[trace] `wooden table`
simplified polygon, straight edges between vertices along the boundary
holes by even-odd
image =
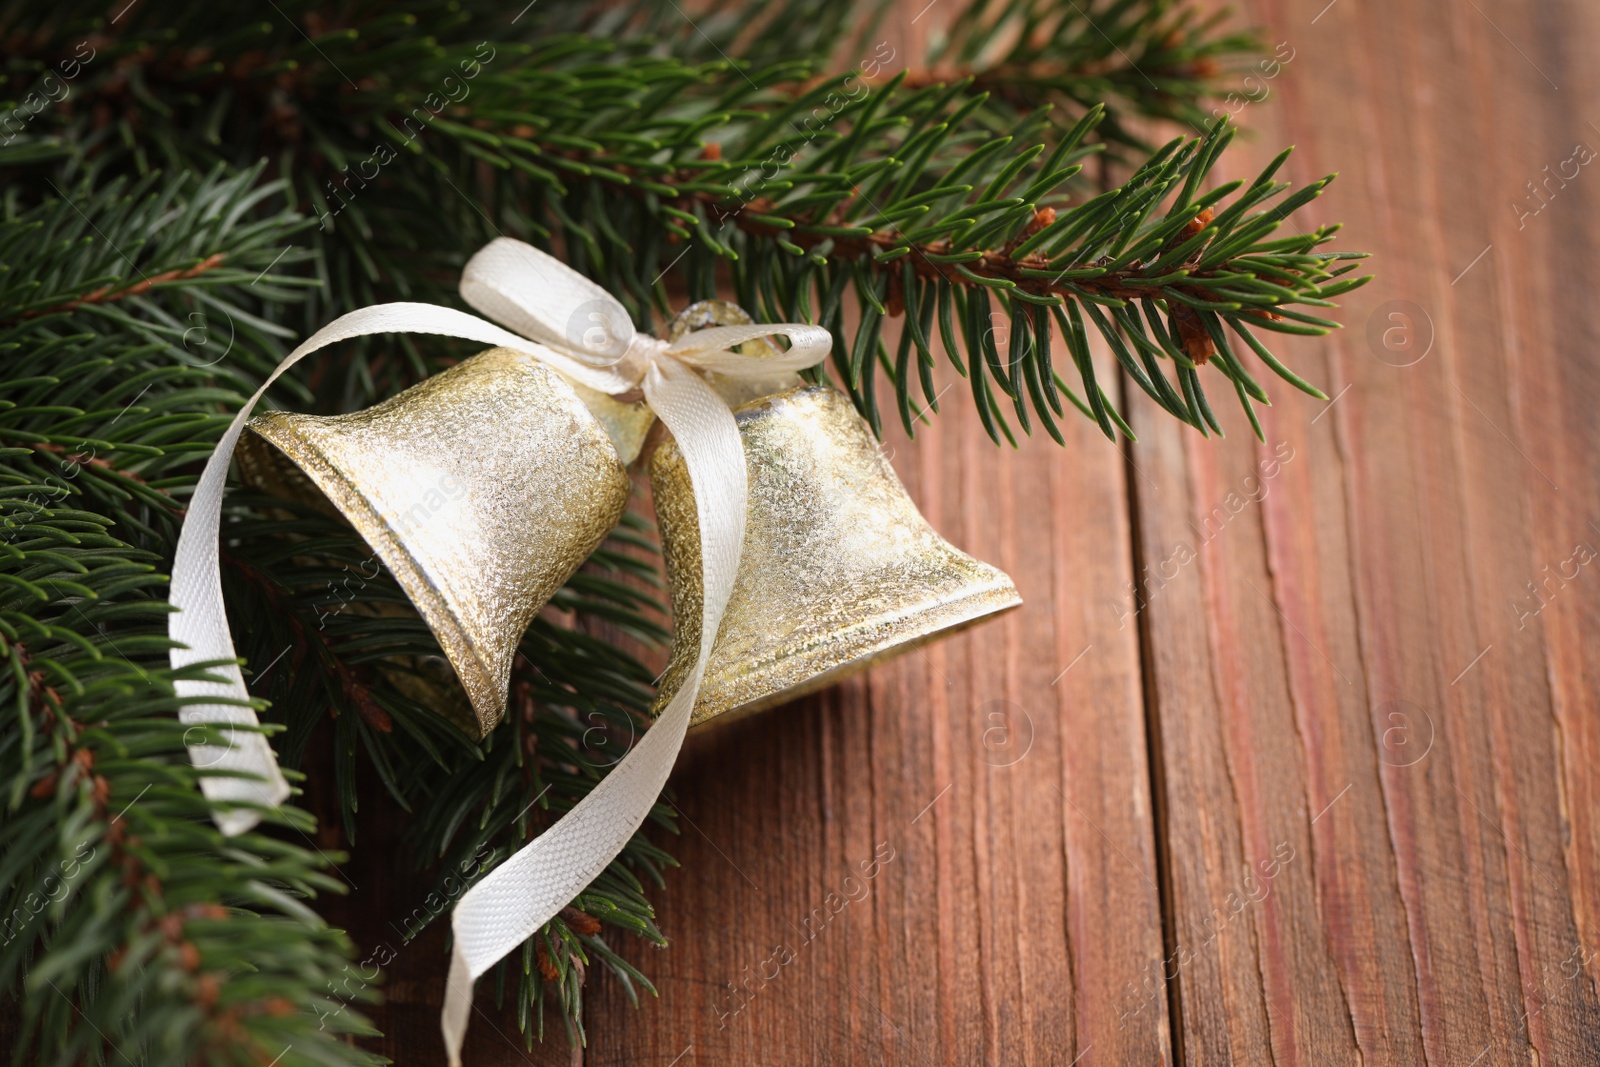
[[[1600,1063],[1600,644],[1600,507],[1600,314],[1600,168],[1551,178],[1600,147],[1600,7],[1578,0],[1435,0],[1394,6],[1346,0],[1252,0],[1245,13],[1294,56],[1239,120],[1252,131],[1221,168],[1247,178],[1283,144],[1297,143],[1290,178],[1343,174],[1304,222],[1345,220],[1343,246],[1374,250],[1377,281],[1349,298],[1340,335],[1279,350],[1334,399],[1324,404],[1278,385],[1258,444],[1235,408],[1224,413],[1227,440],[1207,442],[1123,389],[1139,443],[1113,447],[1084,420],[1071,424],[1066,450],[1041,439],[1003,455],[985,440],[969,404],[955,403],[913,445],[891,435],[895,464],[927,515],[954,543],[1011,572],[1027,603],[1021,611],[815,698],[693,740],[672,783],[685,832],[671,846],[684,865],[655,896],[670,950],[625,949],[662,990],[636,1011],[607,978],[592,982],[588,1050],[569,1059],[594,1065],[1032,1064],[1589,1065]],[[436,1003],[419,976],[391,985],[389,1052],[403,1064],[434,1062]],[[509,1018],[495,1027],[475,1020],[469,1064],[526,1063]],[[558,1034],[531,1061],[568,1061]],[[891,29],[913,43],[915,2]]]

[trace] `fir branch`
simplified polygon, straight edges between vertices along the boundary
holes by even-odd
[[[1209,405],[1196,371],[1219,352],[1218,368],[1246,408],[1268,398],[1210,326],[1228,325],[1276,373],[1315,396],[1321,393],[1282,366],[1251,330],[1321,334],[1337,324],[1292,307],[1332,307],[1332,298],[1367,280],[1344,277],[1357,254],[1317,252],[1337,227],[1269,241],[1280,222],[1322,193],[1331,177],[1294,191],[1272,178],[1287,156],[1277,157],[1256,181],[1204,191],[1205,179],[1234,133],[1221,119],[1201,138],[1173,141],[1159,149],[1117,189],[1071,204],[1058,191],[1092,149],[1083,140],[1104,116],[1097,106],[1055,142],[1029,142],[1041,129],[1037,114],[974,152],[958,118],[983,101],[939,88],[906,92],[894,82],[859,100],[846,99],[844,79],[817,85],[809,99],[750,116],[724,148],[669,163],[621,144],[611,152],[598,132],[582,146],[528,127],[479,138],[481,158],[535,152],[570,171],[543,183],[574,260],[601,269],[608,284],[642,298],[621,233],[654,214],[687,250],[690,299],[713,295],[720,260],[742,301],[768,318],[820,321],[836,335],[834,370],[874,429],[881,425],[875,383],[881,363],[909,433],[911,391],[920,383],[932,408],[930,330],[910,328],[919,368],[913,377],[907,357],[890,364],[879,336],[884,318],[930,306],[954,307],[964,329],[941,331],[949,358],[973,381],[975,402],[992,437],[1012,436],[996,395],[1008,397],[1025,432],[1035,416],[1055,438],[1063,393],[1109,435],[1124,424],[1100,395],[1087,360],[1086,322],[1101,333],[1133,380],[1167,412],[1207,434]],[[1074,356],[1088,403],[1072,393],[1047,360],[1051,330],[1058,329]],[[582,212],[555,206],[583,179],[606,189],[593,229],[575,221]],[[801,134],[784,118],[814,101],[832,113],[834,126]],[[845,338],[844,286],[853,288],[864,309],[854,341]],[[1018,338],[1002,361],[996,334]],[[1056,317],[1036,308],[1070,306],[1076,314]],[[666,293],[657,286],[648,295],[663,310]],[[751,158],[778,164],[756,174]]]
[[[1135,117],[1180,123],[1198,133],[1211,123],[1203,102],[1216,95],[1220,78],[1263,49],[1254,31],[1224,32],[1228,10],[1209,13],[1181,0],[1145,0],[1136,4],[1115,0],[1007,0],[1001,3],[974,3],[959,12],[946,33],[935,38],[925,70],[914,72],[909,84],[952,83],[970,77],[973,91],[988,93],[1021,114],[1049,104],[1058,106],[1057,121],[1069,125],[1098,105],[1107,110],[1098,135],[1123,148],[1149,149],[1129,120]]]
[[[21,312],[20,318],[32,318],[75,311],[88,305],[107,303],[143,294],[155,286],[174,281],[188,281],[222,264],[226,257],[224,253],[214,253],[194,266],[186,268],[174,268],[114,288],[108,285],[93,290],[79,297],[41,309],[31,308]]]
[[[326,994],[351,956],[349,941],[317,919],[301,898],[341,887],[324,872],[333,859],[256,832],[226,840],[212,824],[198,782],[207,772],[190,766],[187,744],[221,736],[177,722],[173,682],[181,675],[165,667],[164,605],[152,596],[164,583],[145,554],[107,534],[109,521],[96,513],[33,503],[60,487],[29,480],[0,467],[0,517],[8,539],[0,564],[0,700],[11,712],[0,751],[0,777],[10,783],[0,826],[0,876],[5,902],[4,943],[0,947],[0,985],[18,991],[25,1027],[19,1058],[37,1044],[56,1062],[264,1062],[292,1047],[281,1063],[360,1064],[377,1062],[338,1039],[367,1027],[354,1011],[317,1025],[336,1005]],[[268,824],[304,833],[312,825],[304,813],[286,808],[268,815]]]
[[[249,389],[273,367],[291,330],[256,313],[258,302],[298,302],[314,282],[291,272],[312,255],[287,243],[310,224],[280,203],[288,188],[283,182],[262,182],[260,164],[237,172],[217,167],[205,176],[165,179],[158,172],[133,183],[119,179],[100,186],[76,185],[53,189],[47,200],[0,222],[0,350],[16,351],[43,338],[57,345],[104,344],[106,336],[140,369],[193,367],[192,384],[216,379]],[[148,342],[149,348],[126,352],[129,336]],[[126,364],[118,370],[132,379],[138,372]],[[277,210],[258,210],[277,197]]]
[[[882,35],[888,4],[882,0],[790,0],[761,4],[724,1],[690,8],[654,3],[625,3],[566,9],[567,17],[552,18],[550,27],[598,36],[641,35],[667,43],[679,59],[706,62],[733,57],[754,70],[802,59],[824,69],[850,64],[871,79],[904,66],[909,89],[963,83],[1006,108],[1011,119],[1046,105],[1057,105],[1056,121],[1069,126],[1097,104],[1108,112],[1098,135],[1122,147],[1148,148],[1133,128],[1135,118],[1178,122],[1200,131],[1209,120],[1202,103],[1216,94],[1220,78],[1263,49],[1257,33],[1223,30],[1228,11],[1207,13],[1187,0],[974,0],[964,6],[949,3],[950,26],[934,33],[926,56],[898,56]]]
[[[0,881],[7,909],[0,982],[20,1004],[24,1033],[16,1057],[39,1053],[49,1062],[265,1062],[294,1046],[281,1063],[357,1064],[374,1062],[339,1037],[369,1029],[344,1003],[371,995],[328,997],[352,953],[347,938],[318,919],[304,900],[341,887],[325,873],[332,858],[261,832],[225,839],[213,825],[198,782],[217,771],[193,768],[187,749],[215,732],[178,722],[174,681],[203,673],[167,667],[165,579],[155,571],[176,530],[174,492],[193,480],[173,475],[211,446],[223,423],[210,412],[240,397],[217,383],[268,357],[251,343],[278,330],[256,310],[251,328],[238,331],[234,368],[206,371],[175,358],[168,324],[188,305],[245,313],[238,290],[262,278],[302,220],[263,208],[283,187],[259,183],[256,174],[216,174],[86,189],[0,221],[0,343],[10,371],[0,388],[0,558],[0,702],[11,711],[0,731],[0,778],[9,783],[0,820]],[[312,827],[304,812],[283,807],[265,822],[294,838]],[[274,279],[258,289],[281,300],[297,291]]]
[[[140,71],[140,85],[167,79],[168,119],[148,132],[176,158],[198,146],[176,134],[198,122],[287,148],[328,177],[300,193],[319,219],[336,294],[330,312],[387,298],[418,298],[417,279],[436,278],[440,294],[468,246],[504,232],[552,245],[619,294],[642,321],[671,310],[663,274],[683,277],[690,299],[710,295],[722,278],[767,318],[812,318],[842,328],[844,294],[884,308],[862,317],[870,329],[839,344],[834,371],[874,426],[879,427],[878,377],[886,379],[909,430],[914,385],[930,378],[931,351],[891,362],[880,335],[888,309],[902,305],[890,263],[904,255],[960,320],[984,310],[1021,322],[1020,304],[1108,300],[1125,312],[1128,292],[1158,278],[1026,242],[1025,230],[1046,214],[1113,213],[1110,241],[1143,242],[1172,217],[1156,211],[1162,197],[1205,205],[1198,189],[1228,135],[1212,130],[1203,145],[1156,151],[1112,197],[1074,201],[1068,191],[1092,133],[1128,142],[1095,93],[1191,123],[1211,70],[1252,45],[1246,35],[1223,36],[1186,6],[1163,1],[1056,11],[1025,2],[966,8],[935,62],[955,62],[1003,93],[1059,95],[1081,118],[1068,130],[1051,111],[1004,109],[971,85],[812,78],[807,64],[690,63],[645,51],[648,41],[536,35],[530,44],[440,38],[421,46],[401,23],[344,12],[338,22],[291,5],[285,13],[317,41],[316,58],[283,26],[265,24],[221,43],[155,63],[131,41],[108,52]],[[1077,321],[1103,332],[1134,380],[1174,415],[1205,431],[1194,356],[1161,371],[1171,352],[1154,331],[1120,343],[1129,316],[1081,310],[1076,319],[1037,314],[1003,381],[974,379],[974,401],[994,436],[1011,436],[996,396],[1018,400],[1035,378],[1046,409],[1031,408],[1053,435],[1064,395],[1110,434],[1121,420],[1087,380],[1080,398],[1037,359],[1054,328],[1072,350]],[[1189,311],[1216,312],[1256,352],[1254,329],[1315,332],[1324,320],[1301,321],[1282,304],[1329,299],[1337,266],[1312,251],[1334,232],[1323,228],[1302,248],[1239,246],[1240,260],[1150,291],[1164,331],[1210,336]],[[1021,332],[977,320],[942,334],[959,369],[1000,362],[983,339]],[[343,407],[389,387],[365,363],[346,364]],[[1246,405],[1266,396],[1233,357],[1217,364]],[[401,341],[404,364],[379,363],[418,378],[431,366],[412,341]],[[742,40],[757,23],[736,16],[716,48]],[[458,35],[483,31],[481,17],[471,9],[454,18]],[[641,26],[638,9],[612,11],[612,31]],[[204,15],[182,25],[184,39],[211,40]],[[394,58],[410,60],[411,90],[394,84]],[[116,149],[84,132],[76,139],[97,157]],[[447,260],[415,253],[417,247],[459,249]],[[270,78],[290,74],[294,92],[285,98]],[[133,84],[121,71],[109,89]]]
[[[657,41],[681,61],[708,62],[732,57],[756,70],[801,59],[817,65],[867,54],[881,37],[884,20],[891,8],[890,0],[773,0],[755,4],[734,0],[714,0],[710,3],[659,3],[648,0],[625,0],[619,3],[558,5],[546,12],[548,32],[576,32],[595,37],[624,37]]]

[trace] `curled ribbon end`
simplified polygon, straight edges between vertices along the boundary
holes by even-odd
[[[441,1015],[441,1029],[450,1067],[462,1067],[461,1052],[472,1003],[473,976],[458,939],[452,951],[452,958],[446,986],[445,1000]]]
[[[224,729],[225,746],[200,744],[188,746],[190,757],[196,767],[237,773],[208,775],[200,780],[202,792],[213,807],[213,820],[224,836],[233,837],[254,829],[260,822],[263,809],[276,809],[290,798],[291,791],[277,764],[275,755],[263,734],[249,731]],[[222,709],[211,708],[184,713],[183,721],[205,720],[221,709],[237,722],[245,721],[237,708]],[[247,698],[241,680],[238,691]],[[256,717],[251,713],[247,721],[253,725]]]

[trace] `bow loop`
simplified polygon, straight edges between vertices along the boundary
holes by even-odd
[[[671,344],[638,331],[624,307],[611,294],[550,255],[523,242],[501,236],[468,260],[459,288],[464,300],[484,315],[553,351],[546,361],[582,384],[613,395],[640,387],[651,364],[667,355],[698,370],[729,377],[754,379],[805,369],[823,360],[831,349],[831,335],[821,327],[803,324],[758,324],[710,327],[689,333]],[[774,355],[750,355],[733,351],[740,343],[768,337],[787,337],[791,347]]]
[[[548,348],[553,355],[543,359],[565,375],[601,392],[616,394],[638,387],[638,378],[630,379],[620,370],[637,334],[627,310],[608,292],[548,254],[521,241],[502,236],[480,250],[467,262],[458,288],[463,299],[483,315]]]

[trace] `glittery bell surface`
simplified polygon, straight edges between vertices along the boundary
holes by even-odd
[[[746,535],[732,599],[724,617],[692,718],[693,723],[757,711],[811,692],[924,642],[1022,603],[1006,574],[951,547],[920,514],[848,399],[827,385],[801,386],[742,406],[735,412],[745,447],[749,486]],[[697,654],[702,593],[698,528],[694,499],[681,452],[668,440],[652,456],[650,471],[676,620],[672,656],[654,709],[659,712],[677,691]]]
[[[505,706],[510,670],[521,638],[535,614],[609,533],[624,512],[631,485],[610,435],[566,381],[530,356],[508,349],[491,349],[366,410],[332,417],[273,412],[250,421],[249,429],[280,450],[369,543],[429,624],[471,700],[479,729],[485,733],[499,721]],[[240,464],[258,485],[294,496],[306,487],[273,472],[258,444],[240,452]]]

